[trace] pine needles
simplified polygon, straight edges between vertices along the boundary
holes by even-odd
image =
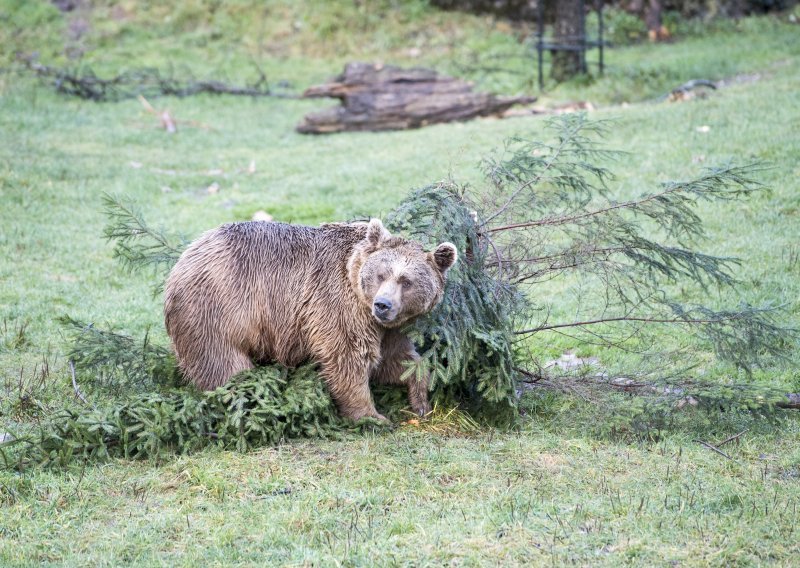
[[[251,448],[274,445],[285,439],[301,437],[334,437],[352,425],[344,424],[312,365],[290,371],[276,367],[264,367],[241,375],[214,391],[203,393],[190,388],[170,389],[163,392],[146,392],[129,396],[96,409],[78,409],[64,408],[54,413],[35,432],[0,445],[0,453],[7,467],[21,469],[34,464],[65,466],[75,461],[94,461],[112,458],[139,459],[160,459],[170,455],[190,453],[209,446],[245,451]]]
[[[464,404],[484,420],[503,423],[513,422],[516,412],[514,357],[511,346],[515,321],[527,305],[525,298],[513,287],[491,277],[484,268],[489,249],[486,240],[479,237],[475,216],[459,194],[460,189],[452,183],[441,183],[414,191],[387,217],[387,225],[391,230],[403,233],[428,245],[446,240],[454,243],[461,252],[461,261],[449,272],[444,300],[434,311],[417,321],[409,332],[422,356],[422,362],[406,374],[429,372],[435,399]]]
[[[609,197],[613,174],[603,165],[618,156],[600,146],[605,125],[589,122],[583,114],[572,114],[548,121],[555,143],[511,140],[501,157],[484,162],[489,185],[474,194],[484,214],[479,233],[498,254],[486,264],[491,276],[518,288],[529,297],[541,297],[539,284],[545,282],[580,283],[582,300],[573,319],[550,321],[550,314],[559,311],[541,300],[537,310],[547,315],[543,321],[534,321],[514,331],[518,335],[530,335],[549,331],[570,332],[578,344],[585,342],[618,348],[624,335],[638,335],[636,329],[650,325],[676,325],[708,343],[716,356],[749,372],[753,366],[786,353],[797,334],[777,324],[775,306],[720,308],[688,303],[669,293],[670,286],[680,285],[687,297],[708,297],[711,290],[736,289],[737,258],[707,254],[699,250],[706,238],[705,227],[697,211],[698,203],[740,200],[766,190],[754,177],[765,167],[760,164],[712,168],[692,180],[664,183],[658,190],[627,201],[616,201]]]
[[[115,243],[113,255],[128,271],[145,270],[152,270],[154,276],[160,276],[159,282],[165,278],[168,271],[173,266],[188,243],[182,236],[170,234],[161,229],[156,229],[147,225],[137,207],[111,195],[105,194],[103,198],[103,204],[109,221],[103,232],[106,239]],[[160,293],[162,284],[156,287],[156,293]]]
[[[66,316],[60,319],[61,324],[65,326],[70,342],[67,356],[82,372],[82,377],[89,377],[91,386],[113,396],[133,392],[139,392],[177,386],[179,381],[177,366],[173,355],[166,347],[153,344],[147,332],[140,343],[128,335],[98,328],[93,324],[87,324]]]

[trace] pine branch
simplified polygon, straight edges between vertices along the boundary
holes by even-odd
[[[13,443],[0,444],[0,456],[6,467],[21,470],[31,465],[63,467],[77,461],[101,461],[116,457],[128,459],[155,459],[194,452],[211,445],[242,451],[277,444],[283,439],[307,437],[335,437],[345,429],[357,430],[368,425],[364,423],[353,426],[343,422],[313,366],[307,365],[290,371],[276,366],[259,368],[239,375],[222,387],[210,392],[198,392],[191,389],[172,389],[161,392],[147,392],[119,397],[101,407],[76,410],[64,408],[54,413],[31,434],[15,436]]]
[[[759,164],[743,165],[710,170],[703,176],[691,181],[667,183],[662,191],[654,194],[647,194],[640,198],[619,203],[610,202],[609,205],[593,210],[572,215],[552,217],[487,228],[483,232],[490,234],[518,229],[578,224],[589,218],[603,215],[620,210],[630,210],[649,217],[668,230],[668,234],[673,236],[701,234],[698,225],[700,220],[687,206],[701,199],[708,200],[731,200],[747,196],[764,188],[749,175],[764,168]]]
[[[490,276],[484,269],[485,260],[494,254],[490,243],[479,238],[472,204],[464,200],[459,187],[449,183],[440,183],[414,191],[386,219],[387,227],[430,245],[446,240],[455,243],[463,258],[448,274],[444,300],[433,312],[419,319],[407,333],[418,344],[422,359],[419,364],[408,369],[409,376],[429,371],[435,400],[446,400],[463,404],[485,420],[495,422],[512,422],[516,408],[514,358],[509,340],[516,316],[525,311],[526,300],[511,286]]]
[[[626,316],[602,318],[598,319],[557,324],[548,324],[529,329],[521,330],[515,330],[513,334],[520,335],[533,334],[542,331],[565,328],[586,326],[609,323],[624,322],[638,322],[651,323],[674,324],[706,324],[727,322],[732,320],[741,319],[741,314],[736,314],[728,318],[712,319],[665,318],[643,317]]]
[[[585,114],[577,113],[547,120],[545,128],[553,132],[559,143],[554,145],[514,137],[506,143],[506,151],[511,153],[510,157],[502,160],[484,159],[484,170],[487,180],[492,183],[494,189],[483,196],[481,209],[489,212],[481,224],[481,228],[502,215],[512,212],[515,208],[524,207],[530,212],[551,209],[552,205],[546,194],[539,192],[534,195],[531,191],[542,186],[551,186],[557,190],[552,196],[561,205],[572,201],[577,206],[583,206],[595,193],[604,194],[607,180],[613,176],[610,171],[598,165],[599,161],[613,158],[620,154],[600,147],[592,137],[602,137],[607,129],[604,123],[588,121]],[[501,204],[493,204],[494,199],[504,200]]]
[[[603,265],[614,270],[636,271],[644,276],[657,274],[675,283],[680,277],[687,277],[705,288],[710,283],[730,286],[737,282],[730,270],[741,263],[737,258],[708,255],[678,247],[667,247],[638,236],[628,240],[616,240],[617,244],[610,246],[591,247],[582,239],[560,252],[532,258],[508,258],[497,261],[514,264],[518,269],[513,281],[516,285],[551,279],[554,274],[573,269],[593,270],[589,265]],[[487,263],[487,268],[494,267],[496,263]],[[632,262],[623,264],[624,258]]]
[[[560,278],[567,282],[581,281],[587,297],[581,300],[582,312],[590,315],[571,322],[517,326],[519,337],[545,330],[562,332],[571,328],[580,332],[575,339],[622,348],[613,326],[637,323],[634,335],[640,336],[646,326],[669,324],[683,326],[710,345],[718,357],[747,369],[758,360],[787,352],[793,334],[773,321],[774,308],[744,306],[731,310],[714,310],[701,306],[683,308],[664,293],[664,284],[695,285],[694,292],[708,294],[710,287],[735,287],[738,282],[735,276],[739,258],[711,255],[695,249],[694,243],[706,237],[703,221],[695,210],[700,201],[717,202],[744,199],[765,188],[753,177],[765,168],[762,164],[733,165],[707,170],[695,179],[664,183],[660,190],[620,203],[605,198],[611,174],[597,164],[613,155],[601,151],[593,138],[603,133],[586,127],[586,117],[554,118],[548,127],[557,134],[555,144],[515,140],[507,149],[511,154],[501,161],[491,162],[487,175],[489,197],[481,201],[485,204],[499,203],[479,226],[477,237],[494,255],[485,258],[485,270],[531,297],[541,298],[535,284]]]
[[[514,331],[514,335],[530,335],[543,331],[579,328],[598,325],[627,323],[662,324],[689,326],[696,336],[709,342],[718,357],[733,364],[749,373],[752,367],[759,365],[768,357],[780,359],[786,357],[788,351],[799,336],[797,329],[787,328],[776,323],[775,316],[780,310],[768,306],[759,308],[742,304],[738,309],[715,311],[703,306],[696,305],[687,307],[677,303],[662,301],[653,305],[643,304],[638,306],[655,310],[659,307],[668,309],[671,315],[639,315],[632,313],[616,316],[606,316],[593,319],[551,324],[545,323],[536,327]]]
[[[79,321],[64,315],[58,320],[66,329],[71,342],[66,355],[71,364],[84,371],[92,371],[87,377],[89,385],[117,394],[126,391],[160,388],[177,384],[178,378],[173,356],[169,350],[151,342],[148,332],[140,343],[130,336],[110,330],[101,329],[92,324]]]
[[[156,273],[166,273],[176,262],[188,242],[182,237],[169,234],[162,230],[153,229],[145,221],[141,213],[136,207],[126,203],[118,198],[105,194],[103,200],[109,223],[104,230],[105,239],[115,241],[114,258],[118,259],[127,270],[132,271],[151,269]]]
[[[510,173],[515,169],[507,164],[492,164],[489,176],[491,178],[506,177],[521,182],[504,203],[494,212],[488,215],[481,225],[485,226],[497,217],[503,214],[524,191],[540,183],[546,174],[558,164],[563,154],[582,149],[578,139],[579,133],[588,126],[584,114],[576,115],[576,121],[566,121],[552,122],[548,125],[559,130],[559,144],[554,147],[539,145],[534,149],[542,153],[543,148],[547,157],[540,160],[533,159],[533,165],[540,168],[536,175],[527,180],[521,179]],[[589,139],[581,138],[580,142],[584,142],[584,148]],[[601,178],[603,173],[596,171]],[[520,142],[519,138],[511,141]],[[590,150],[586,149],[584,155]]]

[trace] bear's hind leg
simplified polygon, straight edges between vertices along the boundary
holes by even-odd
[[[201,356],[191,361],[182,362],[181,367],[185,375],[199,388],[206,391],[213,390],[226,383],[237,373],[253,368],[253,364],[248,355],[230,346],[224,345],[210,345],[204,349]]]

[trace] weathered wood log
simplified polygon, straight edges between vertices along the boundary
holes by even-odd
[[[778,407],[783,408],[795,409],[800,410],[800,393],[786,393],[787,401],[785,402],[779,402],[777,405]]]
[[[343,105],[308,114],[297,127],[297,132],[317,134],[351,131],[372,131],[416,128],[435,123],[463,121],[482,116],[498,116],[516,104],[529,104],[535,101],[535,97],[506,97],[473,92],[471,83],[455,78],[439,75],[436,71],[422,68],[405,69],[366,63],[349,63],[343,73],[326,84],[311,87],[304,92],[303,98],[329,97],[341,99]]]

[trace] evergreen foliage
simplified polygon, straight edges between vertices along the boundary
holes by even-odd
[[[500,280],[517,286],[529,296],[540,298],[536,311],[550,315],[557,299],[542,298],[535,285],[553,280],[567,284],[579,282],[583,297],[575,317],[566,321],[538,321],[516,329],[515,334],[527,335],[568,328],[578,343],[599,343],[610,348],[620,348],[620,338],[631,334],[631,326],[675,324],[704,341],[721,360],[728,361],[746,370],[789,351],[796,333],[777,324],[775,306],[752,307],[743,302],[735,309],[686,304],[670,293],[671,287],[679,283],[684,295],[711,297],[709,292],[735,288],[738,283],[733,273],[739,259],[708,254],[698,251],[707,236],[697,209],[698,203],[740,200],[766,189],[753,178],[764,167],[758,164],[710,169],[693,180],[663,183],[660,189],[627,201],[614,201],[609,185],[614,176],[603,164],[619,156],[600,147],[606,124],[588,121],[585,115],[575,114],[552,119],[548,124],[555,143],[512,139],[500,157],[486,159],[485,166],[489,186],[479,194],[485,218],[479,230],[498,254],[487,263],[487,270]]]
[[[148,225],[137,207],[119,198],[106,194],[102,199],[109,222],[104,229],[104,237],[115,244],[113,255],[128,271],[145,270],[152,270],[153,275],[165,277],[189,242],[180,235],[170,234],[162,229],[156,229]],[[159,282],[155,289],[155,293],[161,292],[163,283]]]
[[[0,445],[0,451],[6,466],[20,469],[33,464],[65,466],[77,460],[99,460],[111,458],[142,459],[158,459],[177,453],[189,453],[211,445],[240,451],[277,444],[284,439],[303,437],[329,437],[339,435],[342,430],[353,427],[339,418],[336,409],[312,365],[307,365],[290,371],[276,366],[264,367],[241,374],[222,387],[210,392],[199,392],[190,387],[129,395],[99,408],[63,408],[52,414],[36,431]]]
[[[70,343],[66,356],[81,370],[82,378],[88,379],[90,385],[115,396],[125,393],[159,389],[178,385],[180,380],[174,356],[166,347],[151,343],[149,332],[140,343],[128,335],[109,330],[100,329],[93,324],[87,324],[66,316],[60,320],[67,330]]]
[[[483,419],[498,423],[510,423],[516,414],[516,375],[512,342],[515,324],[526,311],[527,301],[514,286],[491,277],[484,269],[489,249],[486,240],[480,237],[475,213],[464,199],[463,189],[451,182],[442,182],[413,191],[386,219],[388,228],[421,242],[429,249],[444,241],[453,242],[460,252],[459,262],[449,271],[444,299],[435,310],[415,322],[408,332],[417,345],[423,360],[406,374],[429,372],[434,398],[441,398],[451,403],[463,403]]]

